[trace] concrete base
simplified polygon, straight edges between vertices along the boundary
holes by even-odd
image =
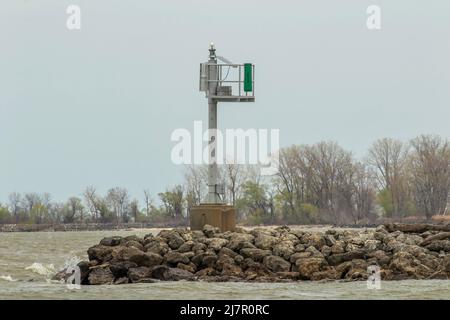
[[[234,231],[236,223],[236,210],[233,206],[224,204],[200,204],[199,206],[195,206],[191,208],[190,217],[190,226],[191,230],[202,230],[204,225],[208,224],[212,226],[217,227],[223,232],[228,231]]]

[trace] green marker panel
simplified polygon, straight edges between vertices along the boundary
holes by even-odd
[[[249,92],[253,91],[252,76],[252,64],[250,63],[245,63],[244,66],[244,90],[245,92]]]

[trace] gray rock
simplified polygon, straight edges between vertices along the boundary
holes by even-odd
[[[377,240],[372,240],[370,239],[365,241],[363,249],[364,251],[369,252],[375,251],[381,248],[381,241]]]
[[[192,241],[187,241],[181,245],[178,249],[179,250],[177,251],[182,253],[191,251],[195,243],[195,242],[191,240]]]
[[[270,270],[274,272],[285,272],[290,271],[291,265],[292,264],[278,256],[270,255],[269,256],[265,256],[263,260],[263,264]]]
[[[450,240],[439,240],[431,242],[428,246],[427,244],[426,248],[429,250],[439,252],[439,251],[450,252]]]
[[[237,264],[239,265],[240,264],[244,261],[244,257],[241,255],[236,255],[234,258],[234,259],[236,263]]]
[[[291,255],[290,260],[291,263],[295,263],[298,259],[308,258],[312,256],[312,253],[310,252],[298,252]]]
[[[338,254],[346,252],[345,251],[346,243],[342,240],[338,240],[331,248],[331,252],[334,254]]]
[[[255,246],[260,249],[267,250],[269,250],[273,248],[273,246],[277,244],[279,240],[275,237],[267,235],[260,233],[255,239]]]
[[[360,259],[364,258],[365,254],[364,251],[358,250],[360,251],[355,251],[338,254],[333,254],[327,257],[326,259],[330,265],[337,265],[343,263],[341,262],[349,261],[355,259]]]
[[[325,257],[330,255],[331,253],[331,247],[327,246],[329,245],[324,245],[326,246],[323,246],[321,252],[324,257],[325,255]]]
[[[218,254],[220,255],[218,256],[222,255],[226,255],[229,256],[233,258],[239,254],[234,251],[226,247],[222,247],[224,248],[221,248]]]
[[[326,241],[323,235],[318,233],[312,233],[314,234],[306,233],[305,233],[300,240],[301,240],[301,243],[305,244],[307,247],[312,246],[319,250],[325,245],[326,245]]]
[[[214,267],[216,262],[218,259],[218,257],[216,255],[212,254],[207,254],[203,256],[202,265],[209,267]]]
[[[223,247],[227,245],[229,241],[225,239],[219,238],[208,238],[206,241],[207,246],[212,249],[216,251],[218,251]]]
[[[220,233],[220,232],[219,228],[211,226],[212,225],[205,225],[203,228],[203,232],[206,237],[211,238],[215,236],[213,235]]]
[[[289,258],[295,251],[294,246],[292,241],[288,240],[284,240],[274,246],[272,251],[274,255],[284,258],[285,260],[289,260]]]
[[[138,266],[144,266],[149,267],[161,264],[162,260],[163,262],[163,257],[158,254],[150,252],[148,252],[146,253],[138,259],[136,260],[132,258],[129,261],[136,262]]]
[[[391,257],[381,250],[377,250],[367,254],[367,257],[370,258],[375,258],[377,262],[380,266],[383,266],[388,265],[391,259]]]
[[[168,263],[175,265],[179,263],[183,263],[185,264],[189,263],[189,258],[185,255],[179,252],[175,251],[169,251],[164,257]]]
[[[90,271],[88,278],[88,280],[89,284],[93,285],[97,285],[112,284],[114,280],[114,276],[110,270],[111,269],[104,267],[106,268],[96,268]]]
[[[108,237],[104,238],[100,241],[100,245],[109,246],[115,246],[120,245],[123,240],[123,238],[119,236],[111,236],[113,237]]]
[[[164,276],[167,270],[169,270],[169,267],[165,265],[159,265],[151,268],[150,272],[151,276],[151,278],[159,279],[160,280],[164,280]]]
[[[137,282],[141,279],[146,278],[150,278],[152,275],[152,269],[148,267],[137,267],[135,268],[130,268],[128,271],[127,275],[129,279],[133,282]]]
[[[113,247],[109,246],[100,245],[96,245],[94,246],[89,248],[88,251],[88,256],[90,261],[95,260],[102,262],[105,262],[111,260],[112,258]]]
[[[124,237],[125,242],[132,241],[138,242],[139,243],[143,245],[144,243],[144,239],[141,238],[136,235],[129,235],[131,236]]]
[[[129,283],[129,281],[128,277],[122,277],[120,278],[116,278],[118,279],[114,280],[114,285],[127,284]]]
[[[139,242],[134,240],[130,240],[125,243],[125,246],[129,247],[133,247],[136,248],[141,251],[144,251],[144,246]]]
[[[161,255],[165,255],[169,250],[170,252],[170,248],[166,243],[153,240],[151,242],[147,243],[148,244],[144,247],[144,251],[148,252],[152,252]]]
[[[127,261],[115,261],[110,263],[109,267],[115,278],[117,278],[126,277],[130,268],[136,268],[137,264],[133,262]]]
[[[245,248],[240,251],[241,255],[245,258],[249,258],[255,261],[261,262],[265,256],[271,255],[271,251],[269,250],[265,250],[254,248]]]
[[[189,271],[177,268],[169,268],[164,274],[164,280],[169,281],[191,280],[194,280],[194,275],[190,272]]]
[[[327,265],[325,259],[317,257],[309,257],[311,258],[298,259],[295,263],[296,268],[299,273],[300,278],[308,280],[311,279],[312,275],[317,272],[321,271],[321,268]]]

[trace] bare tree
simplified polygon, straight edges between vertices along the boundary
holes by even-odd
[[[126,221],[127,215],[127,210],[129,207],[129,198],[128,191],[124,188],[119,187],[115,187],[108,190],[106,198],[107,203],[111,210],[114,214],[116,218],[117,223],[120,223]]]
[[[405,167],[408,154],[408,149],[406,145],[400,141],[388,138],[384,138],[376,141],[369,150],[368,163],[375,168],[379,189],[387,191],[390,196],[392,208],[392,217],[400,217],[404,215],[407,208],[408,192],[406,183],[407,181]]]
[[[248,165],[247,167],[241,164],[234,164],[231,163],[223,165],[223,178],[225,182],[226,188],[231,205],[236,205],[236,200],[240,197],[243,183],[248,179]]]
[[[288,204],[289,212],[286,212],[285,215],[292,214],[295,212],[297,200],[303,196],[303,186],[302,171],[298,164],[302,161],[304,147],[298,146],[294,146],[280,150],[280,159],[278,177],[279,178],[277,182],[278,193],[282,196],[284,202]]]
[[[178,185],[174,187],[174,188],[163,193],[158,194],[164,206],[166,214],[172,218],[179,219],[183,216],[184,191],[182,185]]]
[[[351,210],[352,215],[354,223],[358,223],[362,220],[365,220],[365,222],[373,222],[376,218],[375,213],[376,187],[374,181],[374,173],[365,165],[361,163],[356,163],[354,169],[355,169],[354,182],[353,196],[354,202],[354,210]]]
[[[151,210],[153,201],[149,190],[144,190],[144,199],[146,212],[146,216],[149,217],[151,213]]]
[[[86,206],[92,218],[96,221],[107,222],[108,218],[109,212],[106,202],[102,197],[97,194],[96,190],[92,185],[86,188],[83,194],[85,200]]]
[[[449,140],[441,138],[437,136],[423,135],[411,140],[413,151],[410,156],[410,170],[412,178],[413,193],[415,202],[418,209],[424,213],[427,219],[431,219],[433,214],[445,214],[450,190],[450,147]]]
[[[14,222],[17,224],[19,221],[19,216],[20,212],[22,209],[21,205],[23,200],[21,194],[16,192],[14,192],[9,195],[9,207],[12,214],[14,218]]]
[[[185,167],[184,177],[185,195],[187,215],[189,215],[192,207],[200,204],[202,197],[206,195],[207,189],[207,178],[208,180],[207,171],[208,170],[207,166],[195,165]]]
[[[37,193],[25,193],[23,200],[22,198],[23,204],[23,205],[26,209],[28,214],[30,214],[32,211],[33,207],[37,204],[41,202],[41,198],[39,194]]]
[[[139,203],[137,199],[133,199],[130,203],[130,213],[133,218],[134,222],[138,222],[140,213],[139,208]]]
[[[64,222],[72,223],[78,220],[83,223],[84,215],[84,211],[85,209],[80,198],[76,197],[72,197],[70,198],[69,198],[65,206],[66,208],[64,218]]]

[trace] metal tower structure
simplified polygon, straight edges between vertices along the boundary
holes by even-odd
[[[209,224],[218,227],[223,231],[234,229],[235,223],[235,208],[229,205],[223,203],[224,186],[219,183],[219,173],[217,163],[217,112],[218,102],[255,102],[254,77],[255,67],[252,63],[235,64],[223,57],[217,56],[215,46],[211,43],[209,49],[209,61],[200,64],[200,73],[199,90],[205,92],[208,102],[208,128],[209,136],[208,149],[209,153],[208,174],[208,192],[204,203],[191,209],[191,229],[201,229],[205,224]]]

